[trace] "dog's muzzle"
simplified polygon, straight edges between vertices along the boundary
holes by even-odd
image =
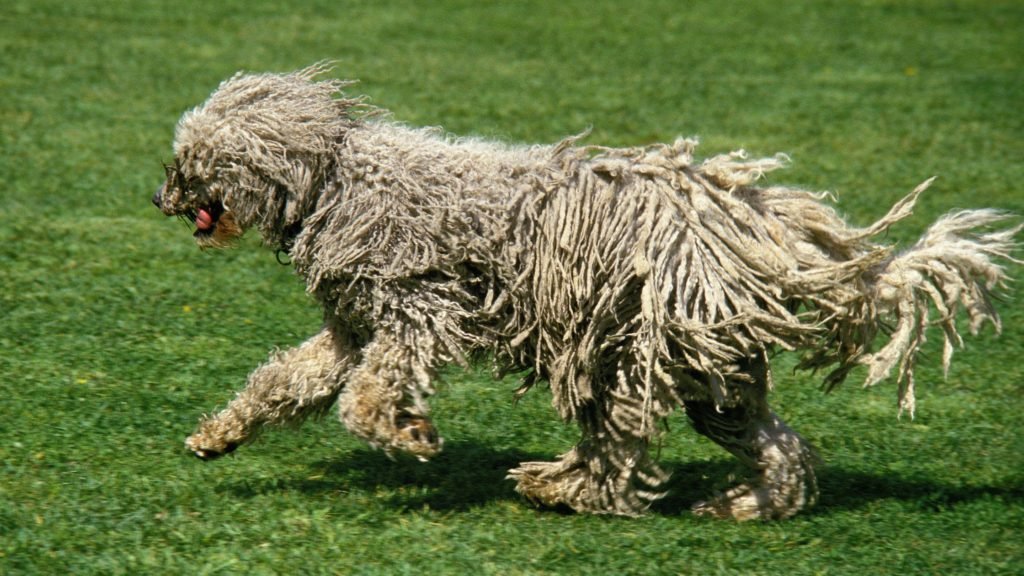
[[[152,197],[152,202],[157,208],[161,208],[162,202],[162,195],[166,185],[166,181],[159,186],[155,192]]]

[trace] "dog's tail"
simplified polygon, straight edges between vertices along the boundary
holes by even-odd
[[[991,302],[991,292],[1008,281],[1003,262],[1022,263],[1012,255],[1017,247],[1014,237],[1024,225],[995,231],[992,226],[1010,217],[1006,213],[990,209],[954,211],[936,221],[913,247],[880,263],[869,281],[864,304],[876,322],[887,317],[894,321],[890,340],[877,352],[860,354],[856,362],[867,366],[868,370],[865,386],[870,386],[886,378],[896,368],[899,387],[899,409],[913,414],[915,403],[913,369],[916,354],[925,340],[926,329],[932,325],[940,326],[944,334],[943,367],[947,372],[955,346],[964,345],[955,323],[962,307],[969,322],[969,329],[973,335],[987,321],[993,324],[998,333],[1001,329],[1000,319]],[[938,312],[938,319],[931,319],[932,307]]]

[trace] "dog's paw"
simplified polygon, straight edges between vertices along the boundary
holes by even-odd
[[[197,457],[205,461],[213,460],[232,452],[238,447],[238,443],[228,442],[218,442],[212,441],[201,434],[197,433],[187,438],[185,442],[186,448],[190,451]]]
[[[427,417],[404,414],[398,418],[395,423],[397,431],[395,441],[395,449],[412,455],[424,462],[441,451],[443,441],[432,422]]]
[[[552,508],[569,507],[566,497],[567,491],[563,489],[562,484],[556,479],[559,468],[557,462],[523,462],[520,466],[509,471],[505,479],[517,481],[515,490],[534,506]]]
[[[727,491],[708,500],[695,503],[691,508],[692,513],[699,516],[740,521],[761,520],[773,520],[787,518],[796,513],[801,508],[797,507],[788,508],[777,504],[773,500],[771,491],[767,487],[745,483],[734,487]]]
[[[752,520],[762,516],[747,486],[743,496],[737,494],[732,497],[723,494],[707,500],[694,503],[691,508],[692,513],[699,516],[721,519]]]

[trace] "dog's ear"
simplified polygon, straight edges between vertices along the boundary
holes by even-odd
[[[306,216],[315,204],[317,195],[312,192],[322,184],[323,176],[323,162],[318,158],[311,158],[306,161],[293,160],[291,167],[282,174],[282,184],[285,189],[284,223],[290,225],[300,221]]]

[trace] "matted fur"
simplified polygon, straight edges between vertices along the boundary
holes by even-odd
[[[1016,229],[991,231],[1006,216],[993,210],[962,211],[942,217],[915,246],[900,252],[873,239],[910,213],[926,181],[870,227],[850,228],[818,193],[759,184],[764,174],[785,165],[784,156],[748,161],[741,152],[695,161],[693,140],[623,150],[579,145],[575,136],[550,146],[514,146],[398,124],[364,102],[341,93],[347,82],[316,79],[324,66],[289,74],[238,75],[223,83],[205,104],[185,114],[176,129],[174,165],[153,201],[167,214],[195,219],[201,246],[222,245],[249,228],[257,228],[268,246],[286,252],[325,311],[325,330],[298,348],[278,354],[251,375],[248,386],[222,412],[204,421],[186,444],[201,457],[219,456],[251,438],[265,425],[297,422],[336,403],[347,428],[373,445],[428,458],[442,447],[427,406],[436,368],[485,350],[503,369],[529,371],[520,394],[537,381],[548,382],[558,414],[581,425],[582,441],[557,461],[525,463],[511,472],[520,492],[539,503],[601,513],[636,514],[656,499],[667,476],[646,454],[659,422],[675,408],[684,407],[696,428],[738,456],[757,477],[695,508],[699,512],[742,519],[788,517],[814,500],[813,450],[767,407],[772,350],[803,350],[803,368],[829,369],[825,384],[835,386],[857,365],[866,365],[868,386],[897,371],[900,410],[914,411],[914,362],[929,325],[938,323],[946,341],[945,366],[960,339],[954,319],[963,312],[973,332],[986,320],[1000,326],[987,294],[1007,278],[998,260],[1011,261]],[[889,340],[875,351],[873,344],[883,327],[893,326]]]

